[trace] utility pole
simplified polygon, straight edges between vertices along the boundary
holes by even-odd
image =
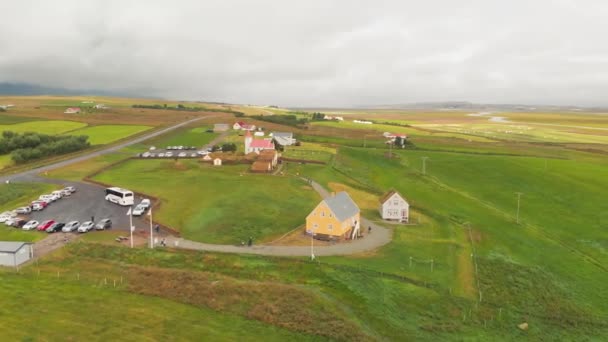
[[[423,162],[422,170],[422,174],[425,175],[426,173],[426,160],[429,158],[425,156],[423,157],[421,157]]]
[[[315,257],[314,252],[314,231],[315,230],[311,229],[311,261],[314,261]]]
[[[524,194],[520,192],[516,192],[518,198],[517,201],[517,206],[516,223],[518,224],[520,223],[519,219],[520,209],[520,203],[521,195]]]

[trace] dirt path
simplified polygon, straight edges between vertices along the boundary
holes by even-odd
[[[60,248],[69,243],[78,239],[80,235],[74,234],[66,233],[54,233],[52,234],[48,234],[48,236],[34,244],[34,257],[32,260],[42,257],[47,254],[55,250]]]

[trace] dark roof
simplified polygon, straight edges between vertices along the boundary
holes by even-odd
[[[346,192],[343,191],[338,193],[333,197],[329,197],[324,200],[327,205],[334,214],[339,221],[343,221],[351,217],[359,212],[359,208],[358,207],[351,198]]]
[[[9,253],[15,253],[21,249],[24,245],[28,245],[32,243],[24,242],[14,242],[0,241],[0,252]]]

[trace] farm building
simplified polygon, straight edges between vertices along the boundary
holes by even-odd
[[[346,192],[340,192],[335,195],[327,198],[320,202],[306,218],[306,234],[312,234],[319,239],[328,238],[356,238],[360,227],[360,211],[358,207]]]
[[[264,150],[259,153],[256,159],[253,163],[251,167],[251,172],[270,172],[277,166],[278,160],[278,154],[276,150]]]
[[[64,114],[76,114],[81,112],[81,109],[78,107],[70,107],[65,110]]]
[[[254,131],[256,128],[256,126],[252,124],[247,124],[241,121],[240,121],[233,124],[233,129],[235,130]]]
[[[219,158],[215,158],[213,161],[213,165],[216,166],[221,166],[222,164],[222,160]]]
[[[245,138],[245,149],[244,154],[248,154],[252,152],[259,153],[264,150],[274,150],[275,146],[272,140],[260,139],[253,139],[251,132],[247,131]]]
[[[214,126],[213,131],[216,132],[224,132],[228,130],[229,129],[229,125],[228,124],[220,123],[215,123]]]
[[[283,146],[290,146],[295,144],[297,140],[293,138],[293,133],[291,132],[272,132],[271,135],[274,140],[278,145]]]
[[[409,222],[409,204],[406,199],[401,196],[397,191],[391,190],[380,199],[380,211],[381,217],[385,220],[395,220],[401,222]]]
[[[33,256],[33,248],[31,243],[25,242],[8,242],[2,241],[0,244],[0,266],[16,267],[25,262],[29,261]]]
[[[267,161],[255,160],[257,161],[254,161],[251,167],[251,172],[256,172],[260,173],[267,172],[271,172],[273,168],[271,162]]]

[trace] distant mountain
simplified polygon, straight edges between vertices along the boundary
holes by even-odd
[[[122,97],[129,96],[144,97],[137,94],[113,91],[108,91],[96,89],[72,89],[49,87],[26,83],[20,83],[0,82],[0,95],[14,95],[18,96],[39,95],[53,95],[76,96],[82,95],[91,96],[97,95],[98,96],[109,96]]]

